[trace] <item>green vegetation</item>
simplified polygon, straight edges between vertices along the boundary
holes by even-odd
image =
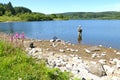
[[[120,12],[117,12],[110,11],[106,12],[71,12],[67,13],[57,14],[55,15],[63,15],[63,17],[66,17],[68,19],[100,19],[105,20],[116,19],[117,20],[118,19],[119,21],[120,17]]]
[[[62,72],[58,69],[51,69],[47,67],[46,66],[44,61],[42,60],[38,61],[38,62],[34,59],[29,56],[28,57],[25,53],[20,47],[16,46],[12,46],[13,43],[11,43],[4,41],[0,41],[0,80],[69,80],[69,76],[67,72]]]
[[[12,21],[22,21],[20,17],[14,16],[0,16],[0,22],[4,22],[9,21],[7,22]]]
[[[55,20],[80,20],[78,19],[83,20],[87,20],[94,19],[95,21],[95,19],[99,20],[97,19],[101,20],[99,19],[104,20],[110,20],[111,19],[120,20],[120,12],[116,12],[111,11],[107,12],[70,12],[66,13],[54,14],[48,15]]]
[[[31,11],[30,9],[23,7],[13,7],[10,1],[8,4],[4,4],[0,3],[0,22],[9,21],[38,21],[49,20],[53,20],[53,18],[52,18],[48,15],[46,15],[42,13],[37,13],[36,11],[36,13]]]
[[[30,9],[23,7],[13,7],[10,1],[8,4],[4,4],[0,3],[0,22],[11,21],[38,21],[53,20],[67,20],[76,19],[74,20],[78,19],[82,19],[80,20],[85,19],[101,19],[105,20],[106,18],[106,20],[115,19],[119,20],[120,18],[120,12],[115,12],[111,11],[105,12],[71,12],[65,13],[55,14],[51,14],[47,15],[42,13],[34,12],[33,13]]]

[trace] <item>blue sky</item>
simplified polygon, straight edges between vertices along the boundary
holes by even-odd
[[[30,9],[34,12],[39,12],[47,14],[57,13],[72,12],[95,12],[110,11],[120,11],[120,0],[0,0],[0,3],[8,3],[9,1],[13,4],[14,8],[16,6],[21,6],[26,7]]]

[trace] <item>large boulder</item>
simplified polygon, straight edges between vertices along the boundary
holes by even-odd
[[[106,74],[105,69],[104,71],[103,65],[99,63],[93,64],[94,63],[89,63],[87,67],[88,72],[96,75],[100,77],[107,75]]]

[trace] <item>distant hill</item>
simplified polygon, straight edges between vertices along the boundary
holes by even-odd
[[[120,12],[111,11],[107,11],[105,12],[69,12],[65,13],[55,14],[58,15],[56,16],[61,15],[67,19],[120,19]]]

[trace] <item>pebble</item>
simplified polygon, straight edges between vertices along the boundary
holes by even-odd
[[[58,50],[63,53],[64,52],[66,51],[62,49]]]
[[[106,64],[106,60],[104,59],[100,59],[98,62],[104,65]]]
[[[104,47],[101,45],[99,45],[99,47]]]
[[[97,56],[97,54],[95,52],[93,55],[92,53],[92,58],[98,57]]]
[[[118,54],[120,55],[120,52],[115,53]]]

